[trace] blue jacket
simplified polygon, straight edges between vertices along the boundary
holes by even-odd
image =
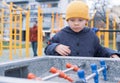
[[[117,52],[112,50],[112,49],[102,47],[100,44],[99,40],[95,33],[89,28],[85,27],[82,31],[78,32],[74,32],[68,25],[67,27],[63,28],[60,32],[56,33],[56,35],[51,38],[53,39],[50,39],[46,48],[45,49],[45,54],[48,55],[60,55],[55,51],[55,47],[60,44],[61,44],[65,45],[70,46],[71,54],[68,56],[75,56],[90,57],[111,57],[109,56],[115,53],[117,53]]]

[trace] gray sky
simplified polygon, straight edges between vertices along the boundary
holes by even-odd
[[[110,4],[109,3],[110,7],[111,7],[115,5],[120,5],[120,0],[108,0]],[[91,8],[92,3],[96,0],[86,0],[90,8]]]
[[[113,5],[120,5],[120,0],[110,0],[110,4]]]

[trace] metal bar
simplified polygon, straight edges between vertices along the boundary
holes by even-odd
[[[42,80],[48,80],[55,77],[59,75],[59,71],[58,73],[56,73],[52,75],[42,78]],[[64,70],[60,70],[64,73],[68,72],[74,69],[74,67],[71,67],[71,68]],[[85,66],[85,63],[82,64],[78,66],[79,68]]]
[[[120,30],[114,30],[108,29],[110,30],[98,30],[101,32],[120,32]]]
[[[90,80],[92,78],[97,74],[95,73],[92,74],[86,77],[86,81]],[[101,68],[97,70],[97,71],[99,75],[101,71],[104,70],[104,67]]]

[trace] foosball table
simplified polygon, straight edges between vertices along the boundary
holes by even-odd
[[[72,57],[50,56],[44,56],[42,57],[37,57],[28,59],[12,61],[11,62],[1,63],[0,66],[0,83],[12,83],[19,83],[21,80],[23,83],[29,81],[29,83],[67,83],[120,83],[120,59],[108,58],[104,58],[86,57]],[[4,80],[7,79],[9,80]],[[12,79],[12,82],[11,81]]]

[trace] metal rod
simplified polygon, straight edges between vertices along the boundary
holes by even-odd
[[[42,77],[43,82],[45,80],[48,80],[55,77],[59,75],[59,73],[54,74],[43,78]]]
[[[98,30],[101,32],[120,32],[120,30],[114,30],[111,29],[107,30]]]
[[[97,74],[95,73],[92,74],[86,77],[86,81],[90,80],[92,78]],[[97,70],[97,71],[99,75],[101,71],[104,70],[104,67],[101,68]]]
[[[43,82],[45,80],[48,80],[55,77],[59,75],[59,71],[58,73],[53,74],[49,76],[42,78]],[[71,67],[71,68],[64,70],[60,70],[64,73],[68,72],[74,69],[74,67]],[[86,64],[82,64],[78,66],[79,68],[85,65]]]

